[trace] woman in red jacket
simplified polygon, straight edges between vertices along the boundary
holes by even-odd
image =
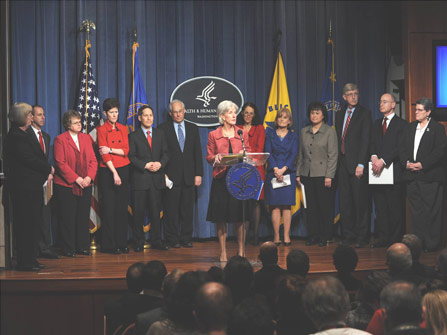
[[[239,128],[243,129],[248,133],[250,146],[253,153],[260,153],[264,152],[265,136],[265,131],[261,121],[260,121],[258,109],[254,103],[248,102],[243,105],[237,119],[237,124]],[[259,244],[258,237],[258,230],[260,219],[261,202],[264,198],[264,187],[262,189],[259,200],[250,199],[249,206],[250,220],[253,224],[253,231],[254,237],[253,242],[254,246]],[[262,181],[265,181],[265,170],[263,165],[261,166],[256,166],[261,176]]]
[[[90,135],[82,133],[81,116],[79,113],[73,110],[68,110],[63,116],[63,125],[67,131],[56,137],[54,143],[54,157],[56,168],[56,174],[54,177],[54,189],[57,202],[61,242],[64,256],[73,257],[77,254],[86,255],[91,255],[89,248],[89,216],[92,193],[92,182],[96,176],[97,168],[97,162],[93,147],[93,141]]]
[[[231,153],[241,153],[243,149],[241,138],[237,133],[236,121],[238,106],[230,101],[226,100],[221,102],[217,107],[217,112],[221,126],[209,133],[207,148],[207,160],[213,167],[213,178],[207,216],[207,220],[217,224],[218,236],[221,249],[220,262],[227,262],[226,248],[227,222],[232,222],[236,223],[237,238],[238,244],[238,255],[243,256],[242,227],[242,202],[231,196],[226,187],[225,179],[227,171],[227,167],[223,166],[218,166],[223,155]],[[243,130],[243,137],[246,144],[246,151],[251,152],[250,146],[247,133]]]
[[[106,117],[106,122],[97,129],[99,152],[101,156],[98,180],[100,192],[100,205],[102,218],[101,241],[101,252],[117,254],[130,252],[127,246],[127,212],[129,196],[129,166],[130,162],[128,156],[129,149],[128,138],[128,128],[117,122],[118,118],[120,105],[118,100],[111,98],[107,98],[103,104],[103,110]]]

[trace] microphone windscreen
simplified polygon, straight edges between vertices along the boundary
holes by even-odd
[[[237,132],[238,134],[238,135],[242,136],[243,132],[240,128]]]

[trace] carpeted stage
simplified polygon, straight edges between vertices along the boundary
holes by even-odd
[[[125,276],[128,266],[136,262],[147,262],[151,260],[162,260],[169,271],[179,267],[185,271],[196,270],[208,270],[212,265],[225,266],[218,262],[219,246],[217,241],[206,241],[204,242],[195,242],[193,248],[184,248],[162,251],[147,249],[141,253],[135,253],[132,249],[129,254],[111,255],[94,251],[92,256],[78,256],[74,258],[63,258],[54,260],[38,259],[47,267],[38,273],[4,270],[0,272],[1,296],[1,334],[103,334],[103,305],[109,298],[118,296],[126,289]],[[326,247],[312,246],[306,247],[303,240],[293,240],[291,247],[279,246],[279,265],[286,269],[286,254],[295,247],[308,252],[311,263],[309,277],[333,273],[332,254],[337,244],[333,243]],[[372,248],[357,249],[359,260],[355,275],[361,279],[372,270],[385,269],[385,248],[373,249]],[[256,262],[259,248],[248,244],[246,251],[247,259]],[[439,252],[422,255],[422,261],[430,265],[435,264]],[[228,257],[236,254],[237,246],[236,241],[227,241]]]

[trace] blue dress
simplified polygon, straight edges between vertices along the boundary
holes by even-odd
[[[268,128],[266,129],[265,152],[271,153],[267,162],[268,166],[265,187],[266,195],[266,203],[270,205],[295,205],[296,181],[296,166],[295,161],[298,151],[298,137],[296,133],[289,130],[286,136],[282,139],[277,135],[275,129]],[[275,189],[272,188],[271,180],[274,178],[273,168],[276,167],[281,168],[285,166],[289,167],[284,174],[285,175],[290,174],[291,185]]]

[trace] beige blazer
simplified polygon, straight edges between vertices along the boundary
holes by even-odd
[[[336,172],[338,155],[338,146],[337,137],[335,129],[328,125],[323,123],[317,133],[313,134],[312,131],[312,124],[301,129],[299,144],[299,152],[297,162],[297,176],[323,177],[330,178],[334,178]]]

